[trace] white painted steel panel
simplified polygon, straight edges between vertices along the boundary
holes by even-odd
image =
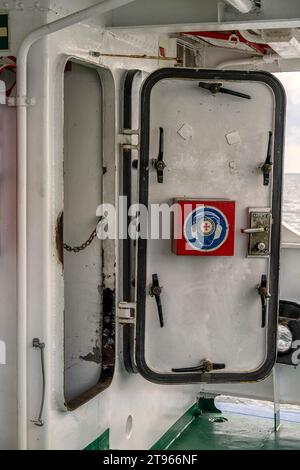
[[[102,95],[100,78],[96,70],[71,62],[71,70],[65,72],[65,85],[64,104],[65,114],[64,169],[64,220],[63,239],[68,245],[77,246],[86,241],[97,225],[96,209],[102,200]],[[67,401],[74,398],[98,383],[101,371],[102,301],[102,252],[101,242],[97,237],[90,246],[78,253],[71,253],[64,250],[65,309],[64,313],[65,343],[65,392]]]
[[[163,184],[157,184],[156,170],[151,169],[150,176],[149,203],[169,203],[174,197],[228,199],[236,201],[235,257],[176,257],[170,250],[170,241],[148,241],[147,283],[150,287],[152,273],[158,273],[160,283],[163,287],[162,300],[165,322],[165,328],[159,327],[155,300],[148,295],[146,307],[146,359],[150,368],[161,373],[171,372],[172,367],[197,366],[201,359],[206,358],[213,362],[226,364],[226,371],[254,370],[262,364],[266,353],[266,330],[261,328],[261,301],[256,289],[263,274],[268,272],[268,259],[246,258],[248,237],[240,231],[248,225],[248,207],[270,207],[270,186],[263,186],[263,177],[259,166],[265,162],[269,131],[273,129],[274,101],[273,93],[266,84],[249,82],[225,82],[225,87],[252,95],[251,100],[220,94],[213,96],[206,90],[199,89],[197,81],[168,79],[161,81],[154,86],[151,97],[150,158],[157,158],[159,126],[165,129],[165,143],[164,160],[167,165]],[[192,138],[185,140],[177,133],[184,123],[194,129]],[[234,131],[239,133],[241,142],[230,146],[225,136]]]

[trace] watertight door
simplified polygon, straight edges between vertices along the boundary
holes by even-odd
[[[283,147],[285,111],[285,95],[280,83],[273,75],[263,72],[225,71],[170,68],[157,70],[146,78],[141,90],[139,184],[139,238],[137,244],[136,297],[136,333],[135,358],[138,371],[147,379],[155,383],[172,384],[201,382],[218,383],[248,381],[256,381],[269,375],[276,359],[276,344],[277,326]],[[148,223],[145,227],[145,207],[148,211]],[[172,206],[172,216],[168,216],[166,208]]]

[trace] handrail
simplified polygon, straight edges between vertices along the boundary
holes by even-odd
[[[42,395],[40,409],[39,414],[37,419],[32,420],[30,421],[39,427],[43,427],[44,426],[44,422],[42,418],[43,416],[43,412],[45,399],[46,383],[45,376],[45,372],[44,355],[45,343],[40,342],[39,338],[34,338],[32,344],[33,348],[40,349],[41,359],[42,381]]]

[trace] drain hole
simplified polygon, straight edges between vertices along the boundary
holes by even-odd
[[[133,419],[131,415],[129,415],[126,422],[126,438],[129,440],[131,438],[133,426]]]

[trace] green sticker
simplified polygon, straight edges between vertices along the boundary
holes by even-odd
[[[8,14],[6,13],[0,13],[0,50],[8,50],[9,48],[9,35],[8,18]]]

